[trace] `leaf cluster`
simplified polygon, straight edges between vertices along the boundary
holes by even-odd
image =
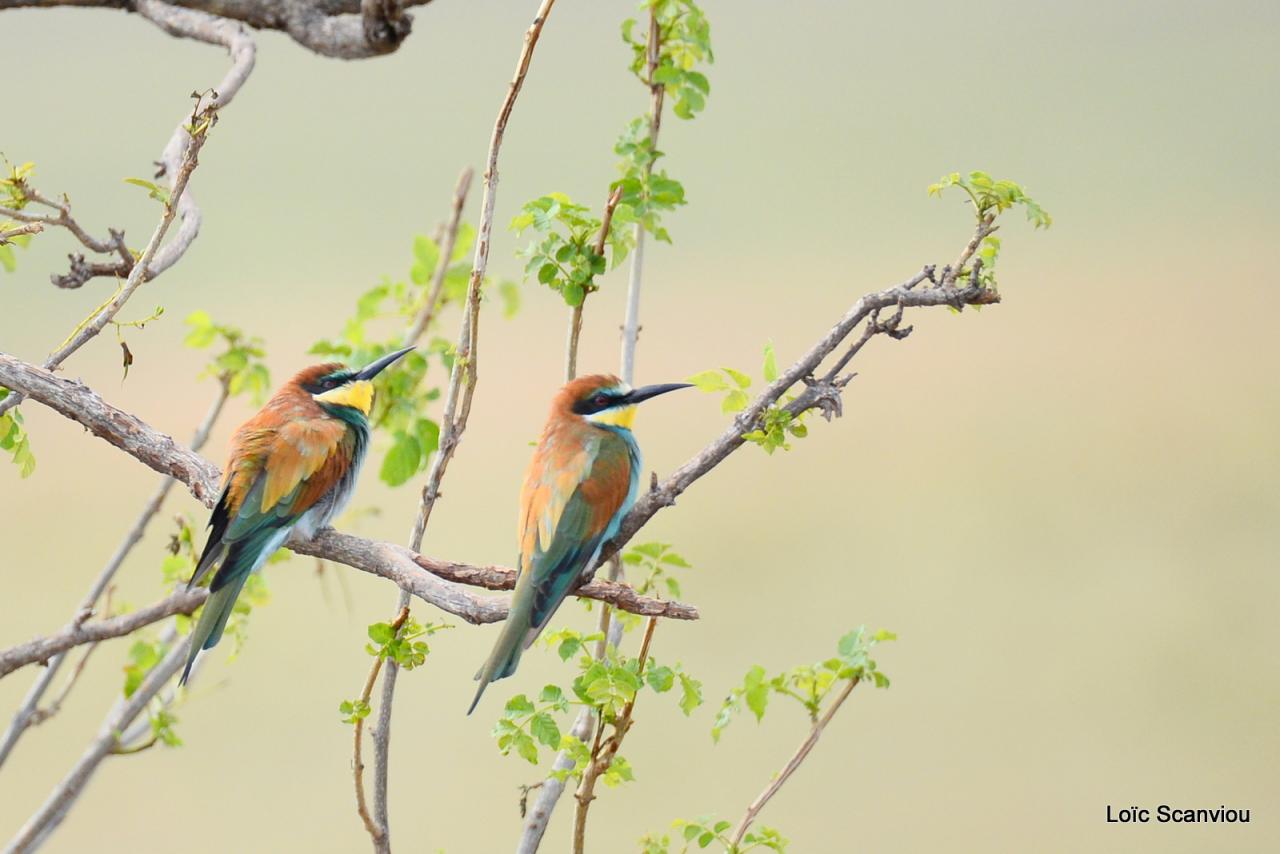
[[[31,448],[30,438],[25,428],[22,413],[15,407],[0,415],[0,450],[7,452],[13,464],[17,466],[20,478],[27,478],[35,471],[36,460]],[[0,388],[0,400],[7,398],[12,392],[5,388]]]
[[[525,277],[535,276],[539,282],[561,295],[567,305],[580,306],[587,295],[599,289],[594,277],[604,273],[608,267],[607,258],[596,251],[595,246],[602,224],[586,207],[575,203],[564,193],[553,192],[526,203],[519,214],[511,220],[510,227],[518,236],[530,229],[538,235],[520,254],[526,259]],[[612,251],[614,267],[622,260],[630,246],[630,237],[621,226],[634,220],[629,207],[620,204],[615,208],[607,241]]]
[[[385,661],[392,660],[402,669],[410,670],[422,665],[430,651],[428,644],[422,639],[454,627],[450,624],[420,623],[411,614],[398,629],[390,622],[377,622],[368,626],[367,633],[371,643],[366,644],[366,652]]]
[[[34,173],[35,163],[27,162],[15,166],[4,159],[5,177],[0,177],[0,206],[15,210],[21,210],[29,203],[27,179]],[[12,246],[26,248],[34,235],[26,234],[12,237],[0,243],[0,268],[9,273],[16,271],[16,256]],[[0,232],[13,228],[17,223],[0,219]]]
[[[744,433],[742,438],[759,446],[769,454],[780,448],[784,450],[792,449],[787,437],[804,438],[809,432],[804,422],[806,413],[794,414],[785,408],[795,397],[786,395],[780,402],[769,407],[760,415],[753,429]],[[720,370],[706,370],[687,378],[700,390],[710,393],[723,393],[722,412],[728,414],[741,412],[749,406],[750,398],[748,392],[753,380],[748,374],[723,366]],[[773,344],[765,344],[762,373],[765,383],[772,383],[780,377]]]
[[[748,851],[766,849],[784,854],[787,849],[788,841],[776,829],[763,826],[747,832],[739,844],[734,845],[730,836],[733,825],[729,820],[716,820],[712,817],[702,817],[693,821],[678,819],[672,825],[684,842],[680,852],[688,852],[693,845],[702,850],[707,848],[716,841],[727,854],[743,854]],[[672,841],[669,835],[648,834],[640,839],[642,854],[669,854]]]
[[[567,714],[572,706],[589,706],[600,714],[603,725],[614,725],[626,706],[634,701],[638,693],[647,688],[657,694],[665,694],[679,688],[679,707],[687,717],[702,703],[702,683],[677,665],[661,665],[651,655],[642,669],[640,659],[623,655],[616,647],[607,646],[604,658],[597,660],[588,647],[605,636],[599,632],[584,634],[568,628],[545,634],[543,644],[554,649],[563,662],[575,658],[578,671],[568,691],[554,684],[545,686],[536,701],[522,694],[511,698],[492,732],[503,755],[514,751],[535,766],[540,761],[539,746],[565,751],[574,761],[573,766],[552,773],[561,779],[580,777],[591,760],[591,750],[579,740],[563,732],[555,716]],[[616,754],[602,778],[608,786],[633,779],[632,768],[624,757]]]
[[[196,349],[208,349],[220,344],[221,350],[213,355],[199,377],[214,377],[226,382],[230,396],[246,393],[255,404],[262,404],[271,388],[270,372],[264,361],[265,356],[264,343],[260,337],[248,335],[237,327],[215,323],[207,312],[199,310],[188,315],[184,321],[190,329],[184,341],[186,346]]]
[[[721,706],[711,730],[713,740],[718,742],[722,733],[745,706],[759,722],[765,715],[771,696],[782,696],[799,703],[814,722],[818,719],[823,704],[835,686],[842,682],[869,679],[879,688],[887,688],[890,683],[888,677],[880,671],[870,653],[877,644],[896,639],[896,635],[886,630],[868,634],[863,626],[843,636],[838,642],[835,656],[814,664],[798,666],[770,677],[762,666],[756,665],[748,671],[741,685],[734,688]]]
[[[438,242],[422,234],[415,237],[412,250],[413,259],[406,280],[386,277],[358,297],[354,313],[345,323],[341,335],[316,342],[308,352],[333,357],[353,366],[364,365],[400,347],[404,327],[418,317],[432,297],[430,285],[441,263],[447,265],[441,278],[441,289],[434,310],[433,324],[444,308],[465,300],[471,267],[465,259],[475,240],[475,229],[464,223],[459,229],[451,255],[445,260]],[[376,395],[370,421],[373,428],[392,437],[379,469],[379,478],[389,485],[399,486],[427,468],[431,455],[438,449],[440,425],[425,414],[430,403],[441,397],[441,389],[427,378],[433,361],[443,365],[446,376],[453,359],[453,345],[444,337],[432,336],[428,343],[393,364],[375,378]],[[518,309],[519,295],[513,282],[499,282],[498,290],[508,317]]]
[[[622,560],[629,570],[633,586],[638,594],[661,596],[663,591],[672,598],[678,598],[682,595],[680,581],[670,573],[674,569],[691,569],[691,565],[667,543],[651,542],[632,546],[622,554]]]
[[[691,119],[704,108],[711,87],[705,75],[696,70],[697,66],[714,62],[710,36],[710,24],[704,12],[693,0],[645,0],[640,8],[649,11],[656,21],[658,29],[658,60],[650,75],[648,47],[649,28],[630,18],[622,22],[622,40],[631,50],[630,70],[645,86],[662,85],[673,102],[673,112],[681,119]]]
[[[999,215],[1019,205],[1025,210],[1027,218],[1037,229],[1050,227],[1053,221],[1051,215],[1029,196],[1021,185],[1011,180],[995,180],[987,172],[973,171],[965,175],[954,171],[928,187],[928,195],[940,197],[945,189],[955,187],[964,192],[973,208],[978,222],[989,227]],[[996,288],[995,268],[1001,249],[1001,240],[990,232],[994,228],[989,228],[975,255],[982,263],[978,282],[985,288]],[[957,277],[962,278],[971,274],[971,267],[956,271]]]

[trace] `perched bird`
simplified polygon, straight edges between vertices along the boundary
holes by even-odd
[[[370,439],[368,417],[374,400],[372,378],[414,348],[408,347],[388,354],[355,372],[336,362],[305,368],[281,388],[256,415],[239,428],[233,437],[222,492],[210,518],[208,540],[187,588],[197,585],[217,566],[204,607],[193,633],[188,659],[179,684],[185,683],[198,653],[218,644],[238,595],[249,576],[296,531],[310,537],[343,509],[351,494]]]
[[[520,548],[518,577],[508,617],[489,659],[475,677],[480,684],[468,713],[472,712],[489,683],[513,674],[523,651],[533,642],[569,593],[593,573],[602,546],[617,533],[622,519],[636,501],[641,469],[641,454],[631,430],[638,402],[690,385],[686,383],[654,385],[633,389],[613,376],[593,374],[566,383],[553,400],[550,415],[524,481],[518,529]]]

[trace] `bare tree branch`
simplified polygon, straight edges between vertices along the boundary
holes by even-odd
[[[169,596],[152,605],[121,615],[100,620],[68,625],[57,633],[0,651],[0,677],[28,664],[47,660],[53,656],[77,646],[123,636],[175,614],[190,614],[207,598],[207,590],[193,589]]]
[[[736,829],[731,841],[732,848],[736,850],[753,821],[768,802],[795,772],[816,744],[828,724],[859,682],[859,679],[850,679],[834,700],[826,712],[813,726],[808,736],[788,762],[749,806],[743,818]]]
[[[302,47],[322,56],[343,59],[369,58],[393,53],[412,31],[412,17],[403,9],[427,4],[431,0],[181,0],[173,4],[186,10],[237,21],[257,29],[283,31]],[[142,12],[140,5],[129,0],[0,0],[0,10],[19,8],[50,8],[62,6],[115,9]]]
[[[748,407],[738,414],[720,436],[641,497],[624,519],[618,534],[602,551],[602,560],[612,555],[661,509],[672,504],[687,488],[722,462],[745,442],[743,435],[756,428],[765,412],[780,401],[791,387],[808,379],[812,384],[787,407],[794,414],[821,406],[820,401],[838,399],[841,389],[834,384],[815,381],[814,376],[820,365],[874,311],[900,305],[904,308],[947,306],[958,309],[968,305],[983,306],[1000,302],[999,293],[979,286],[974,276],[963,288],[945,285],[916,290],[915,286],[928,279],[933,269],[928,268],[900,284],[860,297],[831,330],[766,388]]]
[[[444,408],[441,438],[421,494],[419,509],[410,538],[410,550],[417,552],[439,493],[440,485],[467,425],[478,378],[478,342],[481,290],[487,269],[495,209],[498,178],[498,159],[509,119],[522,87],[543,26],[556,0],[542,0],[531,24],[525,34],[513,77],[498,113],[491,136],[486,164],[480,217],[465,308]],[[373,838],[375,851],[379,854],[390,854],[388,786],[391,722],[399,667],[394,660],[387,665],[380,702],[377,726],[373,733],[375,752],[374,796],[374,820],[380,833]],[[402,591],[398,603],[402,611],[409,606],[408,594]]]
[[[368,808],[363,778],[364,765],[363,758],[363,741],[364,717],[357,714],[354,725],[353,746],[353,780],[355,789],[358,814],[376,848],[385,842],[389,851],[389,843],[385,826],[378,824],[370,813]],[[384,661],[382,656],[376,654],[358,701],[367,707]],[[401,607],[400,612],[390,624],[393,631],[398,632],[410,615],[409,607]]]
[[[139,13],[170,33],[226,47],[233,57],[233,63],[216,90],[198,99],[191,115],[180,122],[160,156],[161,175],[168,178],[170,192],[159,224],[124,284],[114,296],[44,361],[44,368],[54,370],[109,323],[143,282],[164,272],[181,258],[197,235],[201,220],[200,210],[186,190],[187,182],[198,161],[198,154],[206,139],[208,127],[216,118],[217,110],[231,101],[252,71],[256,50],[253,40],[240,25],[199,12],[176,8],[155,0],[137,0],[136,7]],[[22,402],[23,395],[16,392],[0,402],[0,415]],[[160,245],[176,214],[182,218],[174,239],[165,247]],[[189,123],[204,123],[195,137],[188,131]]]
[[[474,174],[471,167],[465,167],[460,174],[453,195],[450,217],[444,229],[443,236],[439,249],[440,257],[433,274],[426,301],[403,337],[402,346],[410,346],[416,344],[430,324],[440,303],[445,278],[455,247],[463,210]]]
[[[40,233],[44,230],[42,223],[37,221],[26,221],[26,224],[7,229],[0,229],[0,247],[9,244],[13,238]],[[10,215],[18,212],[0,207],[0,217],[8,219],[23,219]]]
[[[54,789],[41,807],[21,828],[5,850],[5,854],[25,854],[36,849],[60,824],[103,759],[119,745],[119,736],[146,708],[151,699],[169,679],[175,675],[185,659],[191,637],[187,636],[173,646],[164,657],[147,675],[131,697],[122,699],[108,716],[98,734],[75,765]]]
[[[101,571],[72,618],[72,625],[82,624],[92,612],[98,601],[133,548],[141,539],[150,521],[158,511],[176,481],[166,477],[149,500],[121,543]],[[0,767],[2,767],[12,749],[27,727],[37,722],[38,704],[65,660],[65,654],[60,653],[51,658],[19,708],[0,742]],[[222,377],[217,396],[194,435],[191,448],[195,452],[204,446],[228,396],[228,381]],[[78,665],[77,671],[82,668],[88,652]]]
[[[640,329],[639,314],[645,239],[645,230],[641,222],[636,222],[634,226],[634,247],[631,258],[627,302],[623,328],[621,351],[621,370],[623,380],[629,383],[633,382],[635,353]],[[656,7],[651,5],[646,60],[651,98],[649,118],[649,141],[651,149],[655,150],[660,129],[666,86],[655,79],[655,74],[660,62],[660,33]],[[652,159],[645,166],[646,177],[652,170]]]

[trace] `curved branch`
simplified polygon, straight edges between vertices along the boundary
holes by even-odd
[[[170,196],[156,230],[119,291],[42,363],[47,370],[56,369],[73,353],[94,337],[111,321],[137,289],[146,281],[159,275],[179,260],[198,234],[201,221],[200,210],[186,189],[188,180],[198,163],[198,155],[218,110],[231,101],[254,67],[256,50],[253,40],[241,25],[201,13],[170,6],[157,0],[136,0],[137,11],[171,34],[225,46],[232,56],[234,62],[216,89],[198,98],[192,114],[180,122],[161,155],[159,176],[168,176]],[[0,403],[0,415],[22,402],[23,396],[18,388]],[[176,236],[166,246],[160,246],[176,214],[181,220]],[[196,122],[202,122],[200,131],[193,136],[188,127],[195,129]]]
[[[128,555],[141,539],[150,521],[157,513],[176,481],[171,478],[165,477],[94,582],[71,620],[82,623],[92,611]],[[18,740],[29,726],[48,717],[39,708],[39,704],[64,661],[64,656],[60,653],[47,660],[45,668],[26,696],[0,741],[0,766],[1,768]],[[191,448],[196,452],[204,445],[228,397],[228,383],[224,377],[219,383],[219,392],[193,437]],[[85,664],[81,659],[77,669]]]
[[[302,47],[322,56],[344,59],[369,58],[393,53],[412,31],[412,17],[403,11],[407,7],[426,5],[431,0],[180,0],[172,5],[191,11],[240,22],[256,29],[283,31]],[[0,0],[0,10],[19,8],[50,8],[62,6],[115,9],[141,12],[143,3],[130,0]]]
[[[56,634],[36,639],[0,652],[0,678],[25,665],[46,660],[76,646],[122,636],[176,614],[191,614],[207,597],[208,589],[198,588],[175,594],[153,605],[119,616],[91,622],[74,622]]]

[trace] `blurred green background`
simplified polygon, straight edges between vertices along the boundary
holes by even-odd
[[[707,734],[720,697],[755,662],[773,669],[826,657],[842,632],[862,622],[901,634],[878,658],[895,683],[889,692],[857,691],[808,763],[762,815],[801,851],[1274,851],[1280,848],[1277,513],[1280,509],[1275,268],[1280,6],[1265,2],[800,4],[707,0],[716,53],[708,111],[691,124],[667,117],[661,145],[692,203],[668,219],[676,243],[649,252],[637,381],[668,381],[723,364],[757,372],[766,340],[789,363],[860,294],[954,257],[971,230],[960,199],[928,200],[923,188],[947,170],[978,168],[1023,181],[1057,218],[1049,233],[1034,233],[1015,215],[1002,232],[1005,304],[976,314],[915,313],[909,341],[878,341],[859,358],[843,421],[816,424],[790,455],[743,450],[656,519],[641,538],[670,541],[697,566],[684,586],[702,621],[661,626],[654,651],[703,677],[708,703],[686,722],[671,702],[644,700],[627,747],[638,781],[604,793],[591,812],[593,851],[629,850],[641,833],[708,812],[735,820],[805,734],[798,707],[734,725],[716,747]],[[266,337],[277,381],[308,361],[308,344],[338,331],[356,296],[381,275],[407,272],[412,238],[442,219],[459,168],[483,163],[490,127],[535,3],[439,1],[416,11],[415,32],[396,55],[355,64],[319,59],[277,34],[261,34],[258,68],[214,132],[192,185],[206,220],[184,263],[139,293],[126,317],[164,305],[165,318],[128,337],[137,361],[122,386],[117,346],[108,333],[71,359],[66,371],[163,430],[186,438],[214,392],[193,378],[205,356],[182,348],[182,317],[198,308]],[[393,615],[395,590],[374,577],[297,558],[268,570],[274,601],[254,616],[248,647],[232,665],[220,648],[179,712],[185,747],[108,761],[48,850],[361,851],[368,845],[351,794],[350,734],[335,709],[365,678],[364,626]],[[145,174],[195,90],[221,78],[226,57],[118,12],[62,10],[0,13],[8,74],[0,147],[13,161],[37,160],[39,187],[70,193],[86,226],[124,225],[135,244],[150,232],[157,208],[121,178]],[[392,823],[398,851],[510,850],[519,828],[518,786],[537,777],[523,760],[499,757],[488,732],[501,698],[567,675],[553,655],[532,655],[471,720],[462,716],[494,627],[443,634],[426,667],[401,679],[393,746]],[[25,406],[40,468],[25,482],[0,465],[1,646],[61,626],[156,482],[156,476],[59,417]],[[499,227],[529,198],[557,189],[598,210],[613,171],[612,139],[647,98],[627,73],[617,26],[633,4],[561,1],[548,23],[502,150]],[[423,548],[473,562],[511,562],[519,478],[561,372],[564,305],[529,285],[517,318],[486,317],[477,408]],[[7,838],[78,756],[119,686],[125,642],[104,647],[58,719],[27,734],[0,778],[0,837]],[[47,233],[0,282],[0,349],[38,361],[107,293],[107,281],[59,292],[45,278],[75,246]],[[690,393],[651,405],[637,424],[649,467],[667,473],[723,428],[716,399]],[[582,368],[614,370],[626,275],[614,272],[587,306]],[[204,515],[184,494],[172,501],[121,574],[121,596],[137,604],[156,598],[171,512]],[[1250,807],[1251,825],[1108,827],[1105,806]],[[368,467],[356,503],[381,508],[358,532],[403,541],[415,512],[414,488],[386,489]],[[490,269],[516,278],[518,239],[498,230]],[[216,460],[251,405],[236,401],[206,451]],[[0,710],[14,708],[36,673],[30,668],[0,681]],[[557,814],[545,851],[565,850],[568,809]],[[594,619],[573,604],[559,620],[584,629]]]

